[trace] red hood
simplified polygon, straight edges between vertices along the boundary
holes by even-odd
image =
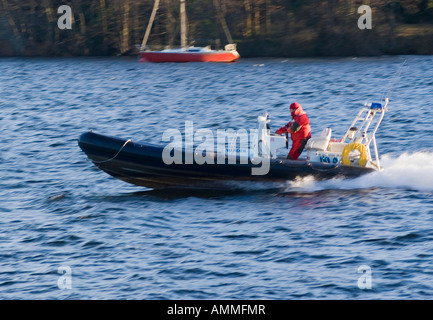
[[[290,105],[290,109],[296,109],[295,110],[293,113],[292,110],[291,110],[291,114],[292,118],[300,115],[305,114],[302,107],[299,103],[295,102]]]

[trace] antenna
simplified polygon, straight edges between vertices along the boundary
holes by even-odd
[[[385,99],[389,99],[389,96],[393,90],[397,80],[399,80],[401,77],[401,73],[402,75],[403,68],[408,68],[405,65],[407,61],[407,59],[403,61],[403,62],[398,69],[390,81],[382,95],[380,101],[385,101]]]

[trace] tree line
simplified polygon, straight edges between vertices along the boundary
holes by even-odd
[[[242,57],[273,56],[284,57],[401,54],[433,54],[433,0],[408,0],[400,1],[378,0],[186,0],[188,45],[210,45],[214,48],[222,48],[227,42],[227,29]],[[143,38],[155,0],[77,0],[69,1],[47,0],[0,0],[0,56],[95,56],[135,54]],[[179,0],[161,0],[148,42],[150,49],[156,49],[179,45]],[[361,15],[357,9],[363,4],[371,7],[372,29],[360,29],[357,22]],[[57,22],[62,15],[57,9],[64,4],[71,8],[71,29],[60,29]]]

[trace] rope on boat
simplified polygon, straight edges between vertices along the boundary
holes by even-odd
[[[111,161],[115,159],[120,153],[126,145],[130,142],[131,142],[131,139],[128,139],[122,146],[119,150],[113,157],[102,161],[99,161],[91,160],[95,163],[103,163]]]

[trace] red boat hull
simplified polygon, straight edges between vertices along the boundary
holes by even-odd
[[[203,52],[173,52],[153,51],[145,52],[140,52],[140,62],[201,62],[233,62],[240,58],[239,54],[235,51],[225,51]]]

